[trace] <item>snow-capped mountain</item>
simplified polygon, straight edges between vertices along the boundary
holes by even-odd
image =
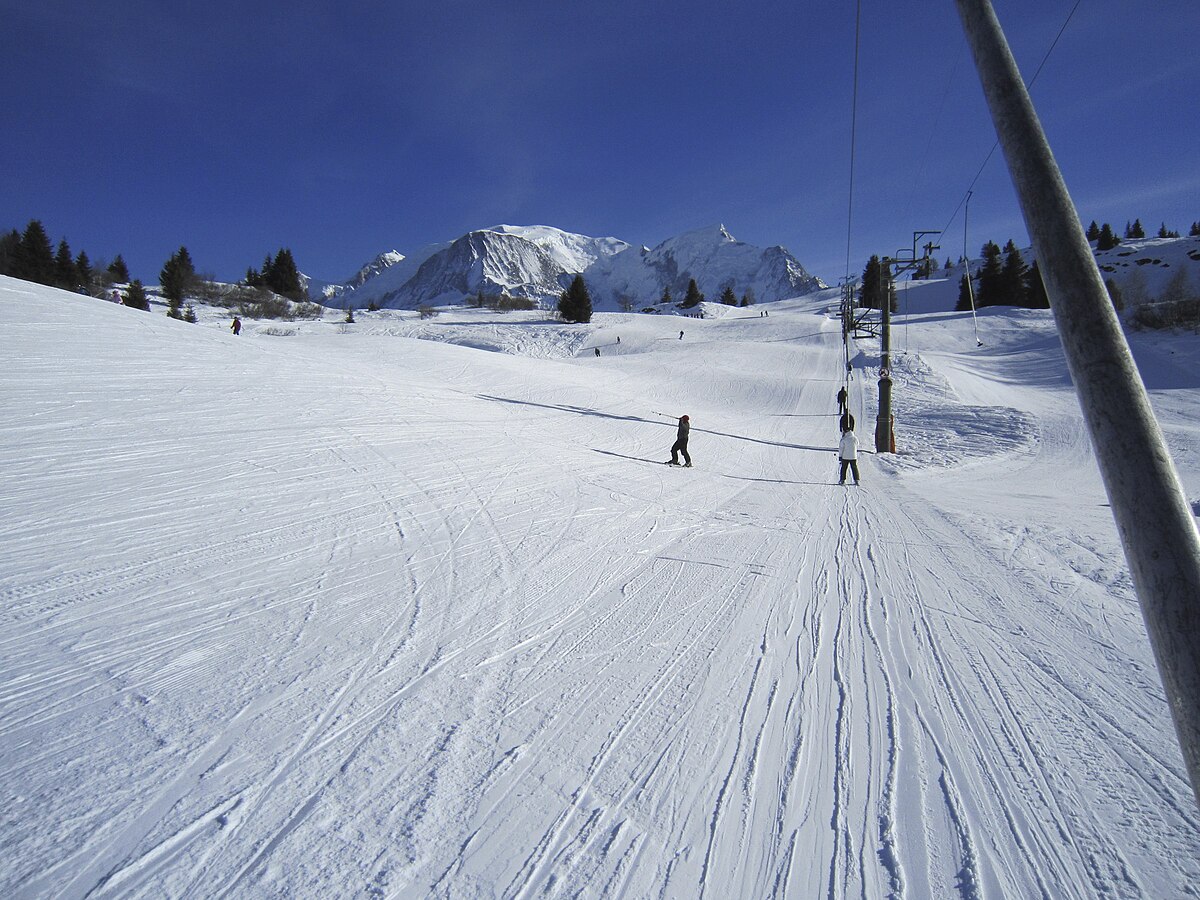
[[[502,293],[541,301],[558,296],[566,285],[562,280],[567,271],[536,243],[514,234],[486,230],[468,233],[427,258],[412,277],[396,290],[383,295],[378,305],[394,308],[411,308],[427,303],[457,302],[480,291],[489,294]]]
[[[350,279],[346,282],[346,286],[351,289],[360,287],[383,271],[403,261],[406,257],[397,251],[393,250],[382,253],[369,263],[365,265]]]
[[[825,287],[820,279],[808,273],[796,258],[781,245],[764,249],[738,241],[721,224],[691,231],[665,241],[651,250],[627,251],[600,262],[588,275],[594,279],[593,296],[599,293],[616,306],[625,298],[640,306],[657,301],[667,287],[677,299],[682,299],[690,280],[694,278],[701,291],[714,301],[727,284],[740,296],[750,289],[758,301],[771,301],[807,294]]]
[[[629,249],[630,245],[624,241],[611,237],[595,238],[563,231],[549,226],[517,226],[501,225],[486,230],[501,233],[515,235],[535,244],[545,251],[550,257],[568,273],[581,273],[587,271],[598,261],[612,257]]]
[[[380,254],[362,267],[348,280],[342,283],[321,282],[302,275],[302,282],[310,298],[327,305],[336,305],[334,299],[347,291],[357,289],[376,277],[381,273],[404,260],[406,256],[393,249]]]
[[[611,237],[594,238],[546,226],[498,226],[469,233],[449,243],[433,244],[389,266],[359,284],[322,300],[332,306],[364,308],[372,304],[387,308],[412,308],[424,304],[454,304],[481,291],[524,297],[550,307],[577,273],[585,277],[597,309],[642,308],[656,303],[667,288],[680,300],[692,278],[713,301],[727,284],[740,296],[750,290],[758,301],[771,301],[806,294],[825,286],[783,247],[760,248],[736,240],[721,224],[695,230],[665,241],[651,250]]]

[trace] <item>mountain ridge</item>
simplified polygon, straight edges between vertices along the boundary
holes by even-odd
[[[520,226],[502,224],[469,232],[451,241],[431,244],[408,256],[392,251],[393,260],[384,265],[385,253],[358,271],[358,282],[327,288],[314,300],[338,308],[410,308],[457,303],[481,291],[488,294],[503,293],[532,300],[549,309],[577,274],[586,278],[596,310],[637,309],[653,307],[667,290],[680,299],[693,278],[702,290],[713,300],[725,286],[763,302],[798,296],[827,287],[819,278],[808,273],[798,259],[780,245],[764,248],[738,241],[720,224],[695,229],[665,240],[651,249],[612,237],[591,237],[544,225]]]

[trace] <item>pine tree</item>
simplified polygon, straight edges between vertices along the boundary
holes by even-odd
[[[17,229],[13,229],[0,238],[0,274],[17,277],[15,270],[18,264],[18,256],[20,252],[21,236]]]
[[[587,323],[591,321],[593,310],[592,300],[588,289],[582,275],[576,274],[568,289],[563,292],[558,303],[558,312],[564,321],[574,323]]]
[[[160,283],[164,297],[168,300],[170,307],[168,314],[175,318],[179,317],[180,306],[186,293],[193,288],[196,280],[194,264],[186,247],[182,246],[167,262],[160,273]]]
[[[880,308],[879,298],[881,290],[881,263],[878,255],[871,255],[863,271],[859,292],[859,306],[866,308],[876,309]]]
[[[197,317],[191,304],[186,305],[182,318],[186,322],[193,323],[197,323]]]
[[[1200,221],[1195,221],[1197,222],[1193,222],[1189,231],[1189,236],[1200,236]]]
[[[748,307],[755,304],[755,294],[752,286],[747,288],[741,299],[740,305],[743,307]]]
[[[956,311],[971,311],[972,305],[971,276],[965,272],[960,278],[959,284],[958,299],[955,308]]]
[[[1140,219],[1135,219],[1135,220],[1127,235],[1128,238],[1135,239],[1145,239],[1145,231]]]
[[[988,241],[980,250],[984,261],[982,266],[977,275],[978,288],[976,292],[976,308],[1004,304],[1004,284],[1002,276],[1003,268],[1001,260],[1001,248],[992,241]]]
[[[17,271],[14,277],[46,285],[54,285],[56,271],[54,255],[49,238],[40,220],[30,220],[22,237],[17,256]]]
[[[284,248],[279,250],[274,258],[263,271],[262,276],[267,287],[275,293],[296,300],[302,299],[304,293],[298,269],[290,249]]]
[[[1127,220],[1124,231],[1124,239],[1130,239],[1133,237],[1132,232],[1132,224]]]
[[[77,272],[72,254],[67,242],[64,237],[59,243],[54,261],[54,284],[60,288],[72,290],[77,286]]]
[[[888,264],[884,264],[877,255],[872,255],[864,268],[859,297],[859,305],[865,308],[882,309],[884,302],[890,302],[890,310],[895,311],[897,307],[892,273]]]
[[[118,254],[109,266],[107,271],[112,275],[114,281],[118,283],[127,283],[130,281],[128,268],[121,254]]]
[[[133,308],[145,311],[150,309],[149,301],[142,282],[136,279],[129,283],[124,293],[124,305]]]
[[[1120,240],[1113,231],[1110,225],[1106,221],[1101,228],[1097,241],[1096,251],[1104,251],[1112,249],[1120,244]]]
[[[731,285],[727,285],[722,292],[720,298],[720,302],[724,305],[737,307],[738,303],[738,299]]]
[[[704,295],[700,292],[697,284],[694,278],[690,279],[685,297],[683,301],[680,305],[682,309],[688,309],[693,308],[705,300]]]
[[[1098,240],[1102,231],[1094,219],[1092,220],[1086,232],[1086,237],[1089,242],[1094,242]]]
[[[1016,247],[1014,242],[1010,239],[1005,245],[1004,250],[1005,257],[1000,276],[1001,293],[1003,305],[1019,306],[1028,306],[1026,277],[1029,268],[1024,261],[1021,253]]]
[[[669,286],[663,288],[664,289],[658,304],[669,304],[673,301]]]
[[[1050,302],[1040,271],[1036,258],[1024,275],[1025,306],[1034,309],[1050,309]]]
[[[92,284],[93,276],[92,266],[86,252],[80,251],[75,261],[75,267],[78,283],[86,288],[90,288]]]

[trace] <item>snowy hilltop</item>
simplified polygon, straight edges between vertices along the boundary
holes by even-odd
[[[677,300],[682,298],[691,279],[712,300],[728,285],[740,296],[748,293],[761,303],[808,294],[825,286],[783,247],[760,248],[738,241],[719,225],[692,231],[665,241],[654,248],[637,247],[613,237],[593,238],[546,226],[499,226],[470,232],[453,241],[430,245],[379,270],[376,274],[315,298],[336,307],[412,309],[422,305],[454,304],[480,292],[526,298],[551,308],[576,273],[584,275],[597,310],[640,309],[656,303],[668,289]]]

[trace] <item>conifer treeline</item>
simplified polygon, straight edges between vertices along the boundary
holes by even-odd
[[[956,311],[971,309],[972,295],[975,308],[1001,305],[1040,309],[1050,308],[1049,301],[1036,260],[1030,265],[1026,264],[1020,251],[1010,238],[1002,249],[992,241],[988,241],[981,250],[983,264],[972,276],[964,272],[960,279]]]
[[[126,283],[129,279],[128,269],[120,253],[109,265],[93,265],[87,253],[83,251],[74,256],[67,241],[64,237],[54,249],[42,223],[38,220],[30,220],[23,234],[14,229],[0,237],[0,274],[68,290],[90,293],[104,289],[115,282]]]
[[[55,251],[41,220],[31,220],[22,234],[15,229],[0,237],[0,274],[59,288],[93,294],[101,292],[115,284],[131,284],[130,271],[120,253],[107,265],[93,265],[86,251],[73,256],[66,237],[61,239]],[[265,288],[293,300],[305,300],[303,284],[291,250],[283,247],[274,256],[267,254],[262,270],[248,269],[245,283],[248,287]],[[198,275],[187,247],[182,247],[167,260],[159,275],[164,298],[171,304],[170,314],[177,315],[185,296],[195,296],[206,279]]]

